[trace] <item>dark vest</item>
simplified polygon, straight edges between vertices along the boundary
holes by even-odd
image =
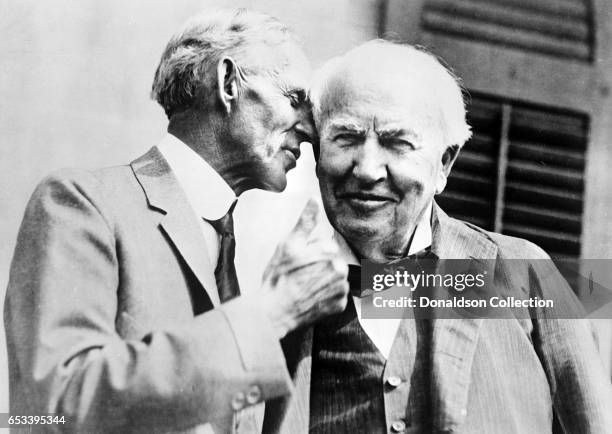
[[[333,316],[318,324],[314,329],[310,407],[310,433],[340,433],[347,432],[358,433],[362,432],[373,433],[386,432],[386,427],[383,388],[383,377],[385,366],[385,359],[364,331],[359,323],[351,297],[344,312]]]

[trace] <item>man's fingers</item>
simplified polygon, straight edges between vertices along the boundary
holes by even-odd
[[[295,268],[288,273],[297,281],[303,284],[309,282],[308,286],[315,287],[322,287],[328,285],[333,282],[340,281],[347,281],[348,266],[341,261],[338,261],[334,259],[327,259],[329,260],[316,262],[299,268]]]
[[[339,254],[339,250],[338,245],[334,241],[330,239],[320,238],[310,238],[307,243],[306,251],[322,253],[327,254],[331,256],[337,257]]]
[[[288,237],[301,237],[306,238],[310,235],[317,225],[318,222],[319,206],[315,200],[311,198],[306,204],[295,226]]]
[[[348,267],[345,262],[335,254],[321,251],[319,252],[314,252],[285,260],[280,261],[275,264],[275,271],[279,274],[287,274],[306,269],[315,274],[318,267],[326,267],[332,264],[332,268],[335,271],[347,273]]]

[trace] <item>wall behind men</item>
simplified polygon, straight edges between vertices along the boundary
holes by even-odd
[[[160,1],[82,0],[78,2],[63,0],[0,0],[0,135],[0,298],[3,305],[9,266],[19,225],[28,199],[36,184],[49,172],[62,167],[81,167],[90,168],[127,163],[157,143],[165,132],[166,120],[163,112],[149,97],[151,82],[158,60],[169,37],[189,17],[207,7],[230,6],[248,7],[274,15],[294,28],[315,66],[326,59],[376,35],[379,0],[314,0],[304,1],[262,0],[211,1],[191,0]],[[237,265],[242,272],[241,279],[256,287],[257,274],[272,252],[277,240],[292,226],[306,198],[316,193],[312,154],[306,152],[290,179],[290,188],[282,195],[259,192],[244,195],[236,211],[238,248]],[[0,334],[0,413],[8,410],[6,351],[4,330]]]

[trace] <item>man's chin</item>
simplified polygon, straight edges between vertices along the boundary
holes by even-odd
[[[276,182],[267,189],[269,191],[278,193],[282,192],[286,189],[287,185],[287,182],[286,178],[282,181]]]
[[[335,229],[349,242],[353,240],[368,241],[374,241],[384,236],[380,230],[389,226],[382,221],[378,221],[378,219],[369,219],[366,221],[362,219],[357,219],[353,218],[349,219],[342,218],[337,220],[334,225]]]
[[[264,179],[260,179],[259,183],[254,187],[263,190],[271,192],[281,192],[285,190],[287,186],[287,178],[285,172],[284,174],[273,177],[267,177]]]

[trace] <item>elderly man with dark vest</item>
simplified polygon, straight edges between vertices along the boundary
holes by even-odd
[[[361,316],[364,300],[353,294],[344,312],[325,319],[310,328],[292,333],[282,342],[296,389],[294,395],[268,402],[263,431],[290,433],[402,433],[539,433],[552,432],[556,422],[567,433],[612,433],[612,394],[587,320],[537,319],[528,320],[467,318],[426,320],[404,319],[366,319]],[[527,241],[489,232],[446,215],[436,204],[433,197],[443,191],[457,154],[471,134],[467,124],[462,93],[456,77],[432,55],[414,47],[373,40],[322,66],[311,90],[314,117],[320,138],[317,172],[324,206],[344,259],[351,265],[365,259],[382,264],[424,251],[440,259],[514,259],[550,261],[539,247]],[[547,294],[572,291],[557,273],[542,273],[527,264],[524,269],[495,276],[506,291],[537,287]]]

